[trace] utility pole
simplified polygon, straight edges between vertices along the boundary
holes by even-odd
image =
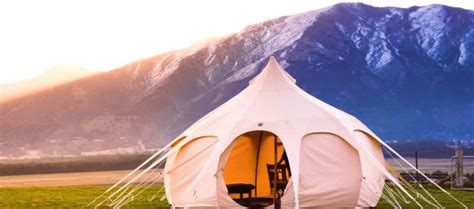
[[[456,188],[463,188],[464,184],[463,179],[463,151],[462,147],[456,147],[455,152],[455,165],[456,169],[455,176],[455,180],[454,184]]]
[[[415,154],[415,164],[417,171],[415,171],[415,176],[416,182],[419,182],[419,178],[418,169],[419,171],[418,162],[418,152],[416,149]]]

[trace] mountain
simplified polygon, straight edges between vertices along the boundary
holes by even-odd
[[[259,72],[270,56],[274,55],[277,59],[297,81],[297,85],[318,98],[359,118],[383,139],[392,143],[425,141],[440,142],[448,146],[459,142],[468,147],[474,146],[474,11],[438,5],[406,8],[378,8],[359,3],[343,3],[319,10],[280,18],[249,26],[238,33],[181,50],[166,53],[131,63],[121,68],[78,80],[31,95],[2,103],[0,111],[0,156],[11,157],[53,155],[75,155],[120,149],[139,151],[161,147],[199,118],[227,100],[247,86],[248,81]]]
[[[80,79],[97,73],[99,72],[88,70],[79,65],[71,64],[61,64],[52,67],[39,75],[32,78],[12,83],[4,84],[0,84],[0,94],[2,95],[0,98],[0,103],[9,100],[16,98],[23,97],[30,94],[65,83]]]

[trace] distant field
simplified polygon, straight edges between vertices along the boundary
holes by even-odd
[[[439,171],[451,173],[451,159],[447,158],[432,159],[426,158],[421,158],[418,160],[419,168],[422,172],[426,172],[431,173],[436,171],[439,170]],[[464,159],[464,172],[470,173],[474,173],[474,159],[472,158],[470,159]],[[397,171],[402,172],[403,168],[400,167],[395,160],[390,158],[386,158],[386,161],[396,169]],[[413,165],[415,165],[415,159],[413,158],[407,158],[408,161]],[[404,167],[408,168],[408,166],[407,165],[400,162]],[[400,161],[399,159],[396,160]]]
[[[132,170],[119,170],[117,171],[81,172],[69,173],[45,174],[6,176],[0,176],[0,208],[82,208],[112,185]],[[161,188],[161,184],[152,186],[132,202],[125,208],[158,208],[167,207],[167,201],[158,201],[164,194],[164,190],[157,193]],[[160,170],[155,170],[150,176],[157,176],[161,175]],[[153,201],[148,200],[154,197]]]
[[[34,175],[8,176],[0,177],[0,208],[81,208],[85,206],[92,200],[106,190],[111,185],[98,185],[101,184],[112,184],[127,173],[129,171],[108,171],[106,172],[93,172],[75,173]],[[136,198],[124,208],[160,208],[169,207],[166,200],[160,201],[164,194],[161,185],[153,185],[141,195]],[[468,208],[474,208],[474,192],[466,192],[450,190],[451,193],[470,207]],[[447,208],[452,209],[461,208],[439,191],[429,188],[430,192]],[[393,208],[382,199],[376,208]],[[401,205],[405,208],[416,208],[414,204],[412,203],[408,205]],[[152,175],[159,175],[158,171]]]
[[[123,177],[127,175],[131,170],[120,170],[118,171],[109,171],[87,172],[64,173],[50,174],[19,175],[11,176],[0,176],[0,191],[2,187],[32,187],[55,186],[68,186],[91,185],[109,185],[113,184],[118,181]],[[155,170],[152,175],[156,176],[161,174],[159,170]]]
[[[152,155],[151,153],[144,153],[142,154],[130,154],[110,155],[90,156],[68,157],[55,157],[36,159],[22,159],[0,160],[0,176],[14,175],[33,174],[59,173],[76,172],[99,171],[124,170],[134,169]]]

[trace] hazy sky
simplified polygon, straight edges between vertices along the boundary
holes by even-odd
[[[158,0],[148,1],[132,0],[128,1],[112,0],[79,0],[75,1],[65,0],[1,0],[0,5],[0,83],[12,82],[32,77],[57,64],[79,64],[88,69],[97,70],[109,70],[135,60],[147,57],[171,50],[185,47],[208,37],[218,36],[236,32],[250,24],[277,17],[321,8],[343,1],[295,0],[241,0],[237,1],[213,0]],[[435,3],[474,9],[474,1],[467,0],[434,1],[376,0],[363,1],[374,6],[392,6],[407,7],[415,5],[421,6]]]

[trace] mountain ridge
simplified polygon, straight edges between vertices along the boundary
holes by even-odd
[[[0,97],[0,104],[8,100],[27,96],[27,95],[31,94],[69,82],[90,76],[99,73],[98,71],[89,70],[79,65],[75,64],[60,64],[52,67],[48,69],[40,74],[28,79],[23,80],[10,83],[0,84],[0,93],[3,97]]]
[[[383,139],[389,141],[434,139],[451,142],[453,138],[468,146],[474,145],[474,61],[474,23],[474,15],[472,11],[438,5],[422,7],[398,8],[388,7],[378,8],[358,3],[347,4],[341,3],[324,9],[283,17],[249,26],[235,34],[189,48],[166,53],[131,63],[118,69],[62,85],[34,95],[5,103],[0,110],[1,133],[0,142],[0,156],[25,156],[30,151],[38,151],[52,155],[77,154],[135,146],[137,151],[162,146],[189,125],[246,87],[249,80],[260,71],[269,56],[274,55],[280,63],[297,81],[297,85],[314,96],[359,118]]]

